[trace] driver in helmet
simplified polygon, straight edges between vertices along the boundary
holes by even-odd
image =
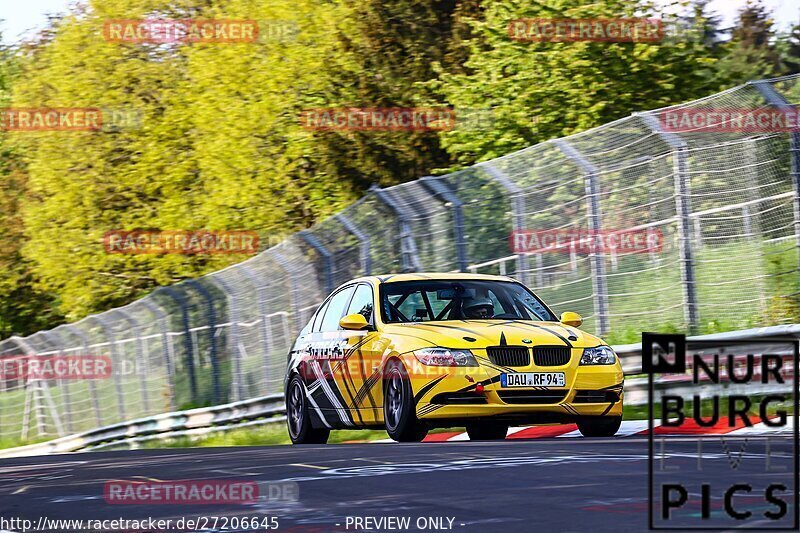
[[[492,318],[494,314],[494,305],[491,299],[487,297],[480,297],[476,298],[469,298],[464,300],[462,307],[464,315],[467,319],[481,319]]]

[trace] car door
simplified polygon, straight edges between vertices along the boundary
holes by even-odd
[[[368,283],[360,283],[356,288],[346,314],[362,314],[372,329],[357,331],[344,331],[343,335],[346,341],[344,368],[345,376],[351,386],[353,393],[350,403],[351,408],[356,418],[356,422],[365,425],[382,423],[382,390],[381,361],[386,343],[378,333],[374,331],[374,321],[375,298],[372,286]]]
[[[340,319],[345,314],[356,287],[355,285],[349,285],[335,292],[319,312],[309,336],[310,341],[305,348],[308,362],[303,372],[306,378],[311,407],[319,410],[332,427],[352,427],[354,418],[349,407],[350,399],[349,384],[344,380],[343,357],[346,338],[343,331],[339,326]]]

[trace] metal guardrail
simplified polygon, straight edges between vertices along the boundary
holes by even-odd
[[[110,425],[45,442],[0,451],[0,458],[5,458],[71,452],[89,448],[99,448],[106,444],[123,442],[128,440],[146,437],[155,437],[178,436],[191,433],[201,429],[226,428],[234,424],[261,419],[278,422],[284,420],[283,415],[285,411],[284,398],[281,393],[222,405],[160,414],[153,416]]]
[[[215,406],[161,414],[111,425],[45,442],[0,451],[0,458],[5,458],[71,452],[87,449],[101,449],[129,442],[139,442],[166,438],[197,435],[256,424],[281,422],[285,420],[284,398],[282,393],[268,396]],[[626,404],[645,404],[648,384],[646,377],[634,377],[641,375],[642,349],[641,343],[613,346],[620,359],[626,376],[631,376],[625,383]],[[749,340],[775,340],[800,339],[800,324],[794,324],[688,337],[688,340],[721,341]],[[685,381],[659,383],[656,388],[678,394],[691,391]],[[763,392],[775,392],[774,388]],[[729,391],[734,389],[726,386]]]

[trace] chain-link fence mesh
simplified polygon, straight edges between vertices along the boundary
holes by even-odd
[[[800,77],[750,83],[698,101],[634,116],[566,138],[550,141],[446,176],[425,178],[386,189],[374,188],[356,204],[242,263],[197,279],[161,288],[140,301],[50,330],[0,341],[0,358],[4,363],[23,357],[102,355],[110,360],[112,371],[105,380],[29,379],[4,373],[0,382],[0,442],[9,444],[67,434],[115,422],[191,406],[212,405],[280,392],[287,357],[293,338],[328,292],[343,282],[360,275],[412,271],[464,271],[511,275],[528,284],[558,312],[573,310],[583,315],[586,330],[616,338],[645,330],[715,331],[799,321],[800,133],[790,131],[752,132],[707,128],[677,133],[664,130],[665,116],[677,110],[789,109],[800,102]],[[663,235],[663,248],[645,253],[581,250],[571,247],[535,253],[511,249],[512,231],[571,230],[614,231],[656,229]]]

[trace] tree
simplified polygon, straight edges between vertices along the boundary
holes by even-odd
[[[775,37],[774,24],[769,11],[760,0],[751,0],[740,10],[736,25],[732,28],[730,41],[722,47],[724,54],[717,66],[720,89],[725,88],[752,80],[775,77],[784,73],[780,55],[775,46]]]
[[[640,5],[636,2],[622,0],[588,5],[574,0],[562,0],[545,5],[517,0],[503,0],[491,4],[484,12],[485,20],[473,20],[474,37],[469,41],[470,53],[466,73],[443,73],[434,84],[450,103],[458,107],[487,107],[493,110],[494,126],[484,131],[457,130],[441,134],[443,144],[461,165],[500,156],[547,139],[570,134],[627,116],[634,111],[660,107],[711,93],[714,56],[702,39],[676,39],[660,42],[617,43],[593,42],[519,42],[509,38],[508,23],[521,18],[579,19],[633,17]]]

